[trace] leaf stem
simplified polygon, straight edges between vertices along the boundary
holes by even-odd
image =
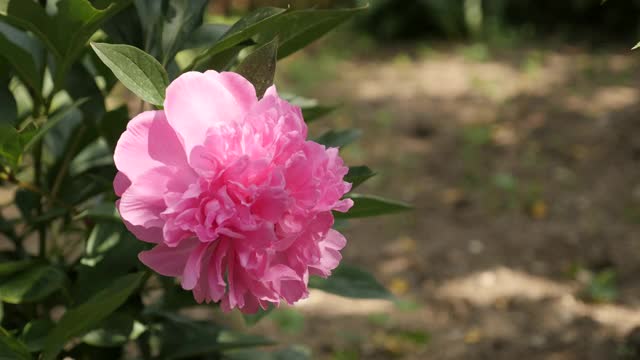
[[[34,147],[34,159],[35,177],[34,181],[37,186],[41,187],[44,181],[43,180],[42,167],[43,143],[40,139]],[[43,222],[42,224],[38,225],[39,245],[39,257],[44,258],[46,255],[46,226]],[[36,208],[36,212],[37,216],[42,216],[43,214],[42,196]]]

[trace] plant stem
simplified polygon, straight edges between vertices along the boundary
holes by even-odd
[[[42,140],[37,142],[34,148],[34,153],[35,181],[36,186],[41,188],[44,183],[42,171],[42,166],[43,144]],[[43,224],[38,225],[39,243],[39,256],[43,259],[46,255],[46,226],[43,222]],[[41,198],[36,209],[37,216],[43,216],[43,211],[42,198]]]

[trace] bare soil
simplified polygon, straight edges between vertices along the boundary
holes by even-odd
[[[317,134],[324,126],[358,127],[365,131],[361,141],[342,150],[349,164],[365,163],[381,173],[359,191],[405,200],[415,206],[413,213],[355,221],[344,231],[350,241],[344,252],[344,261],[368,268],[403,301],[399,303],[347,300],[317,292],[294,308],[305,316],[304,324],[292,332],[276,317],[262,322],[256,331],[274,331],[283,341],[310,344],[317,359],[618,359],[639,356],[640,342],[632,330],[640,325],[640,125],[639,56],[626,50],[601,50],[596,54],[584,49],[563,47],[552,51],[539,48],[522,48],[492,52],[484,59],[475,59],[458,46],[420,52],[413,49],[395,50],[379,56],[336,61],[332,80],[315,87],[314,94],[327,103],[347,103],[343,109],[312,128]],[[607,270],[614,280],[604,281],[605,295],[599,291],[597,276]],[[289,64],[309,60],[293,58]]]

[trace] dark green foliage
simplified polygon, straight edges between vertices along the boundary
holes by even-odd
[[[354,267],[351,267],[343,264],[333,271],[332,275],[327,279],[316,277],[310,278],[309,286],[315,288],[338,295],[355,298],[391,299],[393,297],[389,291],[383,286],[369,273]]]
[[[604,3],[600,0],[520,0],[516,1],[498,0],[481,0],[481,35],[490,38],[503,35],[512,30],[542,35],[552,34],[566,36],[575,39],[591,41],[617,40],[632,43],[636,38],[640,24],[640,4],[636,1],[608,1]],[[438,38],[463,38],[475,36],[472,14],[465,14],[465,6],[479,1],[473,0],[416,0],[406,1],[384,0],[371,0],[371,10],[359,22],[360,26],[375,37],[385,40],[395,39]]]

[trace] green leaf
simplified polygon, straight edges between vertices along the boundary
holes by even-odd
[[[24,189],[20,189],[15,192],[14,201],[20,211],[23,218],[28,221],[32,219],[35,215],[35,210],[40,204],[40,195],[34,192]]]
[[[218,325],[210,322],[196,321],[176,314],[163,312],[155,312],[163,318],[161,335],[162,345],[161,353],[163,359],[181,359],[216,353],[233,349],[262,346],[273,345],[272,341],[259,336],[240,334],[221,329]]]
[[[309,107],[305,108],[303,107],[301,108],[303,115],[305,123],[310,123],[336,110],[339,107],[337,106],[316,105],[318,106]]]
[[[79,152],[73,159],[69,167],[69,176],[76,176],[84,172],[89,171],[95,168],[109,166],[113,165],[113,152],[104,139],[99,138]]]
[[[240,63],[236,69],[236,72],[242,75],[254,85],[258,97],[261,98],[269,87],[273,84],[276,68],[278,41],[276,37],[276,39],[257,48],[251,53]]]
[[[17,110],[17,104],[12,92],[9,90],[8,83],[2,84],[0,82],[0,124],[5,124],[13,126],[17,125],[18,121]]]
[[[99,347],[113,347],[120,346],[126,343],[129,339],[134,327],[134,318],[129,314],[116,312],[104,321],[100,327],[89,332],[83,336],[83,341],[88,344]]]
[[[14,168],[17,167],[19,162],[22,151],[22,147],[19,134],[15,128],[11,125],[3,123],[0,123],[0,156],[4,163]]]
[[[274,312],[271,318],[280,330],[284,332],[293,334],[300,333],[304,330],[305,323],[305,319],[303,314],[298,311],[294,309],[288,308],[284,308],[282,309],[278,309],[278,311]]]
[[[298,10],[289,12],[278,18],[267,28],[260,31],[257,37],[258,43],[264,43],[278,36],[280,40],[280,46],[278,52],[278,58],[281,59],[305,47],[339,25],[353,16],[367,9],[367,5],[365,7],[345,9],[318,10],[314,9]]]
[[[29,151],[37,142],[55,126],[62,120],[65,119],[66,115],[77,108],[83,104],[89,99],[84,98],[76,101],[70,105],[60,110],[55,113],[45,122],[43,126],[38,129],[29,139],[24,146],[22,151],[25,152]]]
[[[195,30],[202,25],[203,17],[209,0],[174,0],[169,2],[169,21],[163,25],[162,33],[163,63],[166,64],[171,60],[180,49],[184,48],[185,44]]]
[[[372,177],[376,175],[376,173],[372,171],[369,167],[365,166],[354,166],[349,168],[349,171],[345,177],[344,180],[352,184],[352,190]]]
[[[45,338],[54,325],[49,319],[38,319],[30,322],[26,324],[21,334],[20,338],[28,348],[30,352],[37,352],[41,351],[44,345]]]
[[[640,48],[640,42],[639,42],[630,50],[635,50],[639,48]]]
[[[108,286],[84,303],[75,308],[68,309],[53,330],[48,336],[46,340],[42,356],[43,360],[54,360],[62,349],[65,343],[74,337],[78,336],[98,325],[125,302],[129,296],[141,286],[146,275],[144,272],[129,274],[117,279]]]
[[[86,243],[85,255],[81,258],[80,263],[76,269],[78,276],[71,293],[77,301],[84,301],[105,287],[117,278],[141,267],[137,254],[146,248],[145,243],[137,240],[124,226],[121,221],[111,221],[107,222],[101,222],[94,226]]]
[[[124,9],[111,18],[102,26],[102,30],[107,34],[112,43],[122,43],[127,44],[141,48],[144,48],[144,31],[138,14],[135,6],[129,6]]]
[[[101,203],[86,210],[79,214],[74,220],[78,219],[89,218],[95,221],[104,220],[109,221],[113,221],[119,223],[122,221],[120,217],[118,212],[115,207],[115,204],[111,202]]]
[[[200,27],[187,39],[187,43],[185,48],[196,48],[209,47],[211,46],[221,39],[224,34],[230,29],[230,26],[225,24],[205,24]]]
[[[351,298],[370,299],[393,299],[393,295],[383,286],[369,273],[357,268],[344,265],[340,265],[332,274],[329,278],[325,279],[315,276],[310,278],[309,283],[310,287],[319,289],[329,293]]]
[[[168,75],[160,63],[150,55],[139,49],[128,45],[118,45],[103,43],[92,43],[91,45],[98,56],[113,72],[120,81],[129,89],[144,100],[154,105],[162,106],[164,100],[166,87],[168,86]]]
[[[17,274],[0,283],[0,299],[5,302],[13,304],[18,304],[26,302],[34,302],[42,300],[64,286],[66,278],[65,273],[56,267],[47,265],[40,265]]]
[[[321,117],[326,115],[333,111],[339,107],[338,105],[320,105],[317,100],[291,94],[281,93],[280,96],[292,104],[301,108],[305,122],[310,123],[316,120]]]
[[[17,103],[13,93],[10,89],[10,83],[11,79],[8,74],[4,77],[0,76],[0,124],[4,124],[13,126],[17,126],[19,121],[18,114]]]
[[[123,105],[117,109],[107,112],[99,123],[99,129],[101,134],[105,139],[111,148],[113,151],[121,135],[126,129],[129,119],[130,119],[127,106]]]
[[[207,65],[211,63],[212,59],[218,54],[248,40],[254,35],[272,25],[276,18],[287,10],[284,9],[269,7],[260,8],[250,13],[239,20],[223,35],[221,39],[196,58],[194,60],[187,70],[203,71],[209,69]],[[272,40],[275,36],[267,40]]]
[[[328,147],[342,147],[347,145],[353,142],[358,139],[362,135],[362,131],[358,129],[349,129],[345,130],[339,130],[341,131],[330,130],[326,132],[319,137],[315,139],[315,141]]]
[[[371,195],[351,194],[345,197],[351,198],[354,202],[354,206],[346,213],[334,212],[334,216],[338,219],[349,218],[369,217],[400,212],[411,210],[413,208],[408,204],[392,200],[385,199],[381,197]]]
[[[28,360],[32,359],[28,349],[22,342],[14,338],[8,331],[1,327],[0,328],[0,359],[13,360]]]
[[[274,306],[273,305],[269,305],[269,307],[265,310],[264,310],[260,308],[257,310],[259,311],[254,314],[242,314],[246,325],[252,326],[256,324],[261,320],[266,317],[274,310]]]
[[[57,11],[54,16],[49,16],[44,9],[36,1],[13,0],[1,0],[0,5],[0,17],[9,23],[30,31],[42,40],[57,59],[57,65],[54,78],[54,83],[60,86],[67,71],[71,65],[79,56],[90,38],[100,27],[105,21],[130,4],[132,0],[94,1],[95,7],[87,0],[65,0],[57,2]]]
[[[40,97],[42,89],[41,73],[42,65],[34,59],[34,56],[43,56],[42,52],[35,49],[38,45],[34,44],[34,40],[25,33],[5,23],[0,23],[0,53],[12,67],[23,82],[30,87],[36,96]]]
[[[0,265],[0,279],[19,272],[32,266],[37,262],[30,260],[20,260],[18,261],[3,261]]]
[[[83,112],[83,123],[92,125],[100,120],[106,111],[105,104],[104,94],[96,82],[96,76],[102,75],[96,72],[92,65],[86,61],[86,65],[78,62],[74,63],[69,70],[65,84],[65,89],[69,95],[74,100],[87,99],[83,104],[78,107]],[[88,138],[85,143],[89,143],[92,139]],[[109,93],[106,90],[104,93]],[[96,54],[90,53],[94,56]],[[100,62],[98,59],[96,62]]]
[[[210,70],[223,71],[227,70],[233,66],[236,62],[238,55],[247,45],[241,44],[242,45],[237,45],[230,48],[226,49],[219,53],[202,61],[199,65],[199,71]]]

